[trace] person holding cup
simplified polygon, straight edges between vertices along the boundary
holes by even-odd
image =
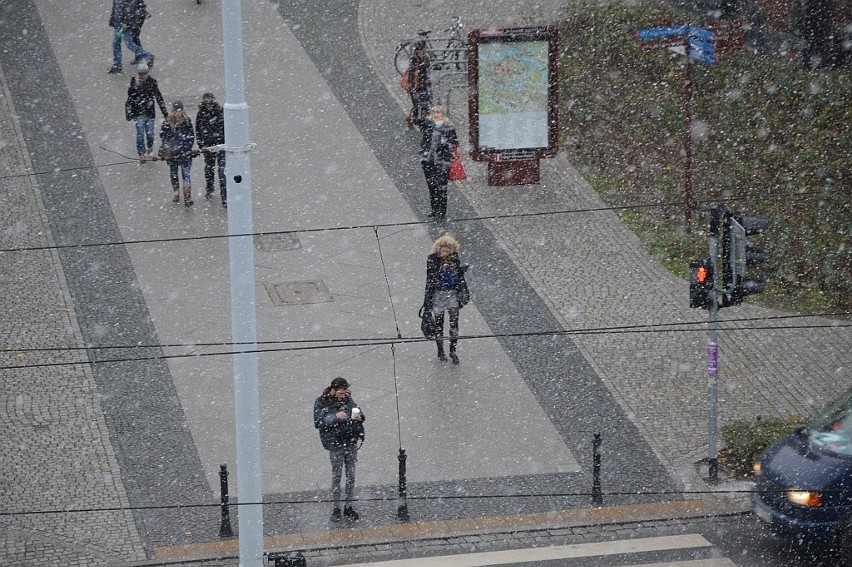
[[[314,404],[314,425],[319,431],[321,443],[329,453],[332,472],[332,493],[334,504],[331,521],[338,522],[344,518],[355,522],[361,516],[351,507],[355,497],[355,469],[359,444],[364,438],[363,423],[365,419],[364,413],[357,405],[352,397],[347,380],[337,376],[316,400]],[[344,468],[346,476],[346,486],[345,505],[341,515],[341,481]]]

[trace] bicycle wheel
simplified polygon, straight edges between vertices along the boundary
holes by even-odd
[[[459,51],[462,50],[466,50],[467,46],[466,44],[458,40],[453,40],[448,41],[447,48],[448,59],[452,62],[452,66],[456,72],[460,72],[466,68],[466,64],[467,56],[466,51]]]
[[[394,58],[394,64],[397,71],[401,76],[406,69],[407,69],[413,53],[414,46],[414,42],[408,41],[400,44],[397,48]]]

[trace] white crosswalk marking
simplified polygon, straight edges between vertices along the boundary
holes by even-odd
[[[528,562],[583,558],[623,554],[628,554],[711,547],[711,543],[697,533],[677,536],[665,536],[537,548],[440,556],[434,557],[357,564],[349,567],[480,567]],[[632,567],[737,567],[735,563],[725,558],[711,558],[637,565]]]

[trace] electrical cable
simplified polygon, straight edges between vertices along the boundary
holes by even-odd
[[[388,294],[388,298],[391,308],[397,333],[397,338],[402,339],[398,321],[395,310],[391,288],[382,250],[381,243],[378,233],[378,228],[374,226],[374,232],[376,237],[379,255],[383,270]],[[400,453],[402,452],[401,433],[401,414],[399,406],[399,392],[396,368],[395,343],[391,343],[390,345],[395,396],[397,425],[398,429],[398,442]]]
[[[212,235],[131,240],[110,242],[35,246],[0,249],[0,253],[25,252],[68,249],[81,249],[85,248],[170,243],[224,239],[250,236],[254,237],[301,234],[319,233],[377,228],[409,227],[423,225],[430,225],[432,221],[404,221],[404,222],[309,228],[234,234]],[[679,206],[684,204],[680,201],[659,203],[631,204],[546,211],[526,213],[513,213],[462,217],[446,219],[450,222],[476,222],[574,214]],[[823,196],[827,193],[841,192],[841,190],[832,191],[794,192],[773,195],[779,198],[803,197],[815,195]],[[745,200],[745,197],[732,197],[695,202],[707,204]]]
[[[71,508],[47,510],[15,511],[0,511],[0,517],[26,516],[52,514],[169,510],[221,507],[222,503],[207,503],[205,504],[173,504],[92,508]],[[496,500],[530,498],[590,498],[593,492],[554,492],[550,493],[479,494],[462,494],[454,493],[438,495],[409,495],[407,500],[414,501],[485,500]],[[774,490],[739,489],[670,491],[666,490],[636,491],[621,491],[603,492],[602,497],[614,497],[671,496],[684,497],[708,495],[745,495],[774,493],[783,494],[788,490],[779,488]],[[333,503],[333,500],[322,498],[310,499],[274,500],[258,502],[240,502],[230,501],[227,506],[257,506],[319,504]],[[376,497],[358,497],[359,502],[395,502],[398,496],[378,496]],[[843,489],[828,489],[819,491],[824,494],[843,491]]]
[[[171,354],[78,361],[41,363],[0,366],[0,370],[74,366],[85,364],[123,363],[216,356],[230,356],[238,354],[257,354],[374,346],[431,342],[431,340],[421,337],[340,339],[345,342],[304,346],[243,350],[236,350],[208,353]],[[472,335],[458,335],[457,340],[469,340],[576,335],[580,336],[610,334],[652,333],[669,332],[705,332],[704,328],[649,328],[645,326],[633,326],[625,328],[603,328],[591,329],[539,331],[508,333],[488,333]],[[846,323],[815,325],[790,325],[755,327],[720,327],[719,331],[780,330],[832,329],[852,327],[852,322]],[[685,325],[688,323],[674,323],[670,325]],[[695,324],[706,325],[708,322],[697,322]],[[23,352],[7,349],[6,352]],[[98,347],[91,347],[90,350],[98,350]],[[216,346],[227,346],[226,342]],[[323,342],[321,339],[313,342]]]
[[[259,345],[337,343],[349,343],[355,341],[392,341],[391,337],[375,337],[371,338],[343,338],[278,340],[247,342],[227,341],[183,343],[140,344],[128,345],[112,345],[60,346],[17,348],[13,345],[5,345],[3,351],[19,353],[60,351],[65,352],[97,350],[132,350],[144,348],[198,348],[224,346]],[[577,334],[596,334],[600,332],[616,332],[649,329],[660,329],[677,326],[706,326],[708,321],[680,321],[678,322],[626,325],[606,327],[594,327],[571,330]],[[733,324],[749,322],[810,318],[845,317],[852,315],[852,311],[840,311],[768,316],[717,320],[718,324]],[[734,327],[730,329],[753,330],[761,330],[780,327]],[[822,325],[812,325],[806,328],[832,328],[841,324],[829,323]],[[397,324],[397,339],[403,339],[400,332]],[[566,332],[562,330],[555,330],[551,333]],[[672,329],[688,331],[692,329]]]

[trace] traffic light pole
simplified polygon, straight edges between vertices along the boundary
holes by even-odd
[[[709,476],[710,482],[718,481],[718,409],[717,405],[718,383],[717,377],[718,363],[718,315],[719,305],[718,296],[715,290],[718,289],[718,280],[715,280],[714,291],[710,294],[711,304],[709,311],[709,337],[707,355],[708,392],[708,456]],[[719,268],[718,238],[720,225],[723,220],[723,210],[719,207],[714,205],[711,209],[711,225],[708,239],[709,255],[713,268],[713,278],[718,278]]]

